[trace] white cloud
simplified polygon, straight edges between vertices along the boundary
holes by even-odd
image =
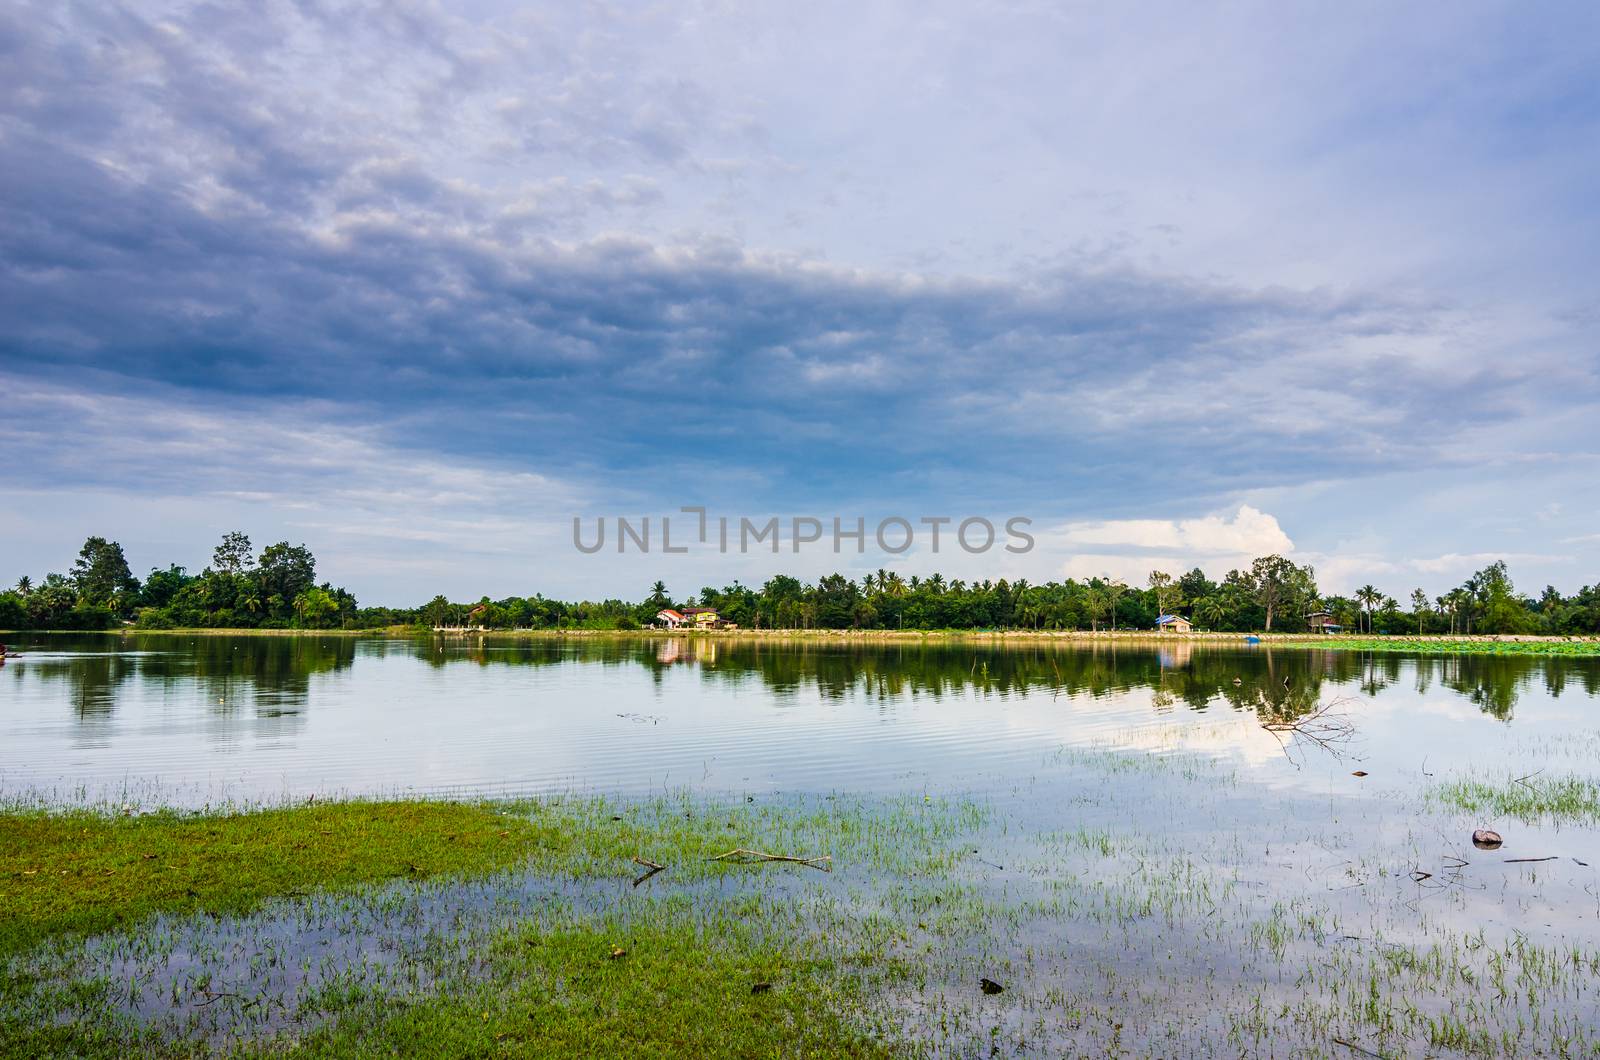
[[[1232,515],[1214,514],[1198,518],[1171,520],[1123,520],[1071,523],[1060,530],[1055,540],[1066,546],[1088,545],[1117,546],[1121,549],[1162,549],[1198,556],[1285,554],[1294,550],[1294,544],[1273,515],[1242,504]]]

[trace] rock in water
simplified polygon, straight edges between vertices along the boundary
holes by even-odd
[[[1002,992],[1004,988],[1001,984],[988,978],[984,977],[980,979],[980,985],[983,993],[992,995]]]
[[[1472,841],[1474,846],[1480,849],[1496,849],[1502,845],[1503,839],[1499,833],[1489,829],[1477,829],[1472,835]]]

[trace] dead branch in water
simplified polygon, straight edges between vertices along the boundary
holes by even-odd
[[[1343,749],[1355,736],[1356,730],[1345,709],[1348,699],[1340,698],[1319,705],[1305,714],[1295,717],[1275,717],[1261,722],[1263,729],[1277,738],[1285,755],[1294,761],[1288,750],[1292,740],[1301,739],[1339,758],[1343,757]]]
[[[648,870],[633,880],[633,886],[637,887],[658,873],[664,871],[667,866],[639,856],[634,856],[631,861],[644,867]]]
[[[799,864],[831,872],[832,860],[830,855],[806,858],[794,856],[773,854],[742,848],[738,848],[708,859],[710,861],[728,861],[737,863],[750,862],[785,862]]]

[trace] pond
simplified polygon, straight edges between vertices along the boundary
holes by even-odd
[[[945,1055],[1221,1055],[1584,1054],[1600,1049],[1600,698],[1600,658],[1340,652],[1264,645],[899,642],[714,638],[420,638],[132,635],[27,637],[0,673],[0,793],[18,803],[204,806],[360,795],[552,796],[537,803],[497,802],[499,813],[565,820],[581,836],[627,826],[656,857],[676,829],[711,829],[719,843],[769,843],[828,858],[829,871],[730,873],[679,853],[670,871],[637,878],[630,845],[599,859],[428,884],[400,877],[372,891],[296,897],[239,918],[182,915],[29,953],[16,1011],[116,1036],[124,1022],[220,1048],[315,1027],[329,996],[470,994],[504,925],[625,927],[685,916],[684,930],[717,936],[734,923],[782,924],[874,986],[866,1018]],[[1470,838],[1477,827],[1499,829],[1504,846],[1481,850]],[[976,989],[980,974],[1006,984],[994,995]]]
[[[922,645],[794,640],[529,638],[355,639],[342,636],[33,635],[12,646],[23,655],[0,668],[0,790],[74,799],[135,798],[190,805],[313,795],[639,793],[684,788],[702,792],[980,792],[1001,789],[1065,748],[1197,755],[1215,759],[1267,787],[1348,790],[1356,768],[1383,784],[1471,767],[1511,768],[1538,751],[1594,749],[1600,659],[1370,654],[1273,647],[999,645],[977,641]],[[1289,720],[1328,710],[1341,721],[1338,739],[1322,743],[1265,722]]]

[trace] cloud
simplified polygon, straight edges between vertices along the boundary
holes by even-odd
[[[1241,505],[1231,516],[1215,514],[1193,519],[1169,520],[1127,520],[1069,524],[1057,534],[1062,545],[1115,545],[1131,549],[1174,549],[1190,555],[1263,555],[1293,552],[1294,545],[1275,518],[1248,505]]]
[[[1198,22],[1139,4],[1118,13],[888,8],[872,19],[826,5],[783,13],[481,4],[465,8],[265,4],[244,17],[210,3],[155,0],[120,7],[13,4],[0,17],[0,355],[30,395],[12,420],[0,487],[158,488],[204,497],[232,478],[253,503],[287,511],[330,488],[344,467],[371,465],[349,507],[394,539],[435,532],[407,506],[445,513],[456,496],[483,526],[503,526],[603,497],[670,511],[682,502],[848,511],[871,505],[1024,512],[1070,525],[1062,548],[1085,562],[1216,561],[1274,551],[1328,552],[1320,526],[1362,518],[1363,502],[1327,514],[1235,506],[1266,491],[1397,474],[1474,476],[1450,512],[1481,508],[1483,468],[1573,461],[1600,406],[1600,378],[1581,278],[1593,274],[1592,123],[1593,12],[1573,4],[1536,21],[1487,12],[1388,12],[1360,19],[1245,9]],[[120,424],[122,448],[165,455],[148,466],[107,454],[91,422]],[[1400,521],[1416,490],[1382,509]],[[1151,521],[1169,511],[1233,514]],[[1437,553],[1484,547],[1441,538]]]

